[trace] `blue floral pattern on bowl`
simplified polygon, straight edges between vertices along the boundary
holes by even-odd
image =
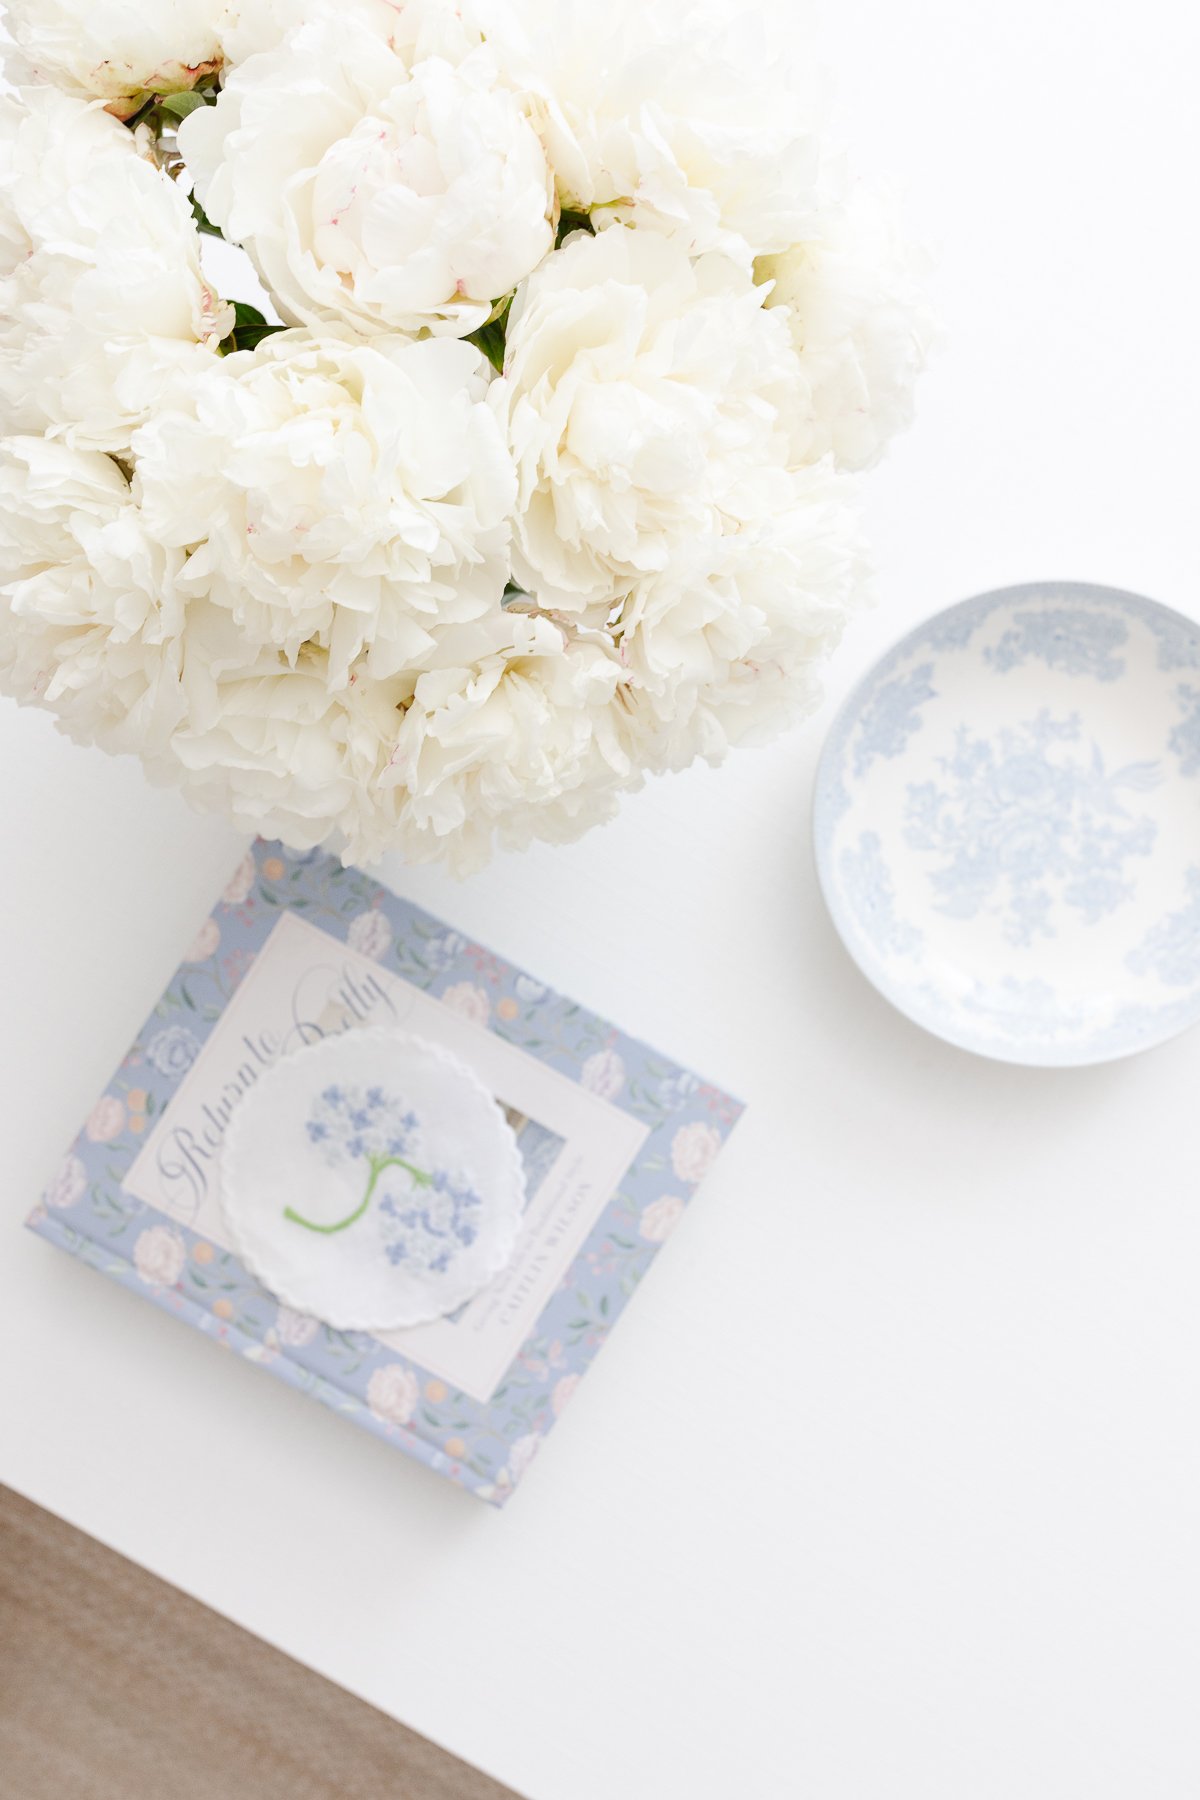
[[[1083,732],[1078,714],[1058,720],[1045,711],[988,739],[960,726],[950,755],[938,758],[939,777],[909,786],[903,839],[911,849],[934,853],[929,876],[939,910],[951,917],[974,920],[994,900],[1008,941],[1023,948],[1038,935],[1053,936],[1054,893],[1092,924],[1136,892],[1126,866],[1129,858],[1150,856],[1158,833],[1156,822],[1128,806],[1132,795],[1153,788],[1163,779],[1157,763],[1135,764],[1109,773],[1100,746],[1093,741],[1084,758],[1058,756],[1057,747],[1080,745]]]
[[[818,868],[834,922],[865,974],[906,1014],[954,1044],[1005,1060],[1053,1065],[1107,1060],[1161,1042],[1200,1016],[1200,625],[1139,596],[1074,583],[1000,590],[959,604],[918,628],[887,654],[850,698],[829,734],[818,777],[814,822]]]

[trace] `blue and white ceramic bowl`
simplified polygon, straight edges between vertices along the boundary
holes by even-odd
[[[815,842],[820,877],[832,917],[850,952],[874,985],[908,1017],[956,1045],[990,1057],[1036,1065],[1084,1064],[1116,1058],[1159,1043],[1200,1019],[1200,627],[1172,610],[1132,594],[1079,584],[1047,583],[989,593],[952,607],[913,631],[882,659],[842,708],[823,752],[816,789]]]

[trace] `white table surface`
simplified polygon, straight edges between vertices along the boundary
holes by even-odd
[[[502,861],[467,885],[385,864],[398,889],[744,1096],[751,1110],[511,1508],[496,1514],[21,1230],[24,1215],[241,851],[232,833],[5,703],[0,709],[2,1219],[0,1223],[0,1478],[536,1800],[1193,1800],[1198,1790],[1200,1237],[1195,1154],[1200,1035],[1115,1067],[1047,1074],[985,1064],[924,1037],[873,995],[842,953],[817,899],[808,846],[810,776],[828,713],[777,749],[657,785],[581,846]],[[960,0],[839,0],[826,40],[843,78],[842,114],[863,158],[906,176],[915,220],[940,243],[948,349],[925,385],[920,423],[873,483],[882,604],[850,637],[830,679],[835,699],[901,628],[971,591],[1038,576],[1097,578],[1198,612],[1197,28],[1182,0],[963,6]]]

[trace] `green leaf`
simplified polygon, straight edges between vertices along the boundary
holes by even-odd
[[[567,237],[573,232],[582,230],[594,235],[595,229],[588,214],[576,211],[566,210],[561,213],[556,239],[556,248],[561,246]]]
[[[209,235],[219,238],[223,238],[223,233],[208,217],[196,196],[193,194],[190,199],[193,216],[200,232]]]
[[[235,318],[234,330],[221,342],[222,353],[255,349],[266,337],[287,328],[281,325],[270,324],[257,308],[245,302],[236,301],[232,303]]]
[[[481,349],[496,370],[502,374],[504,365],[508,316],[511,310],[512,295],[498,303],[493,316],[478,330],[466,339]]]
[[[477,346],[484,354],[497,372],[503,372],[506,341],[506,319],[498,319],[490,322],[468,337],[467,341]]]
[[[265,338],[287,328],[283,326],[266,324],[260,327],[249,327],[233,334],[233,345],[238,350],[254,350]]]
[[[191,90],[163,96],[158,102],[160,111],[173,119],[182,120],[192,112],[208,104],[209,100],[204,94]]]

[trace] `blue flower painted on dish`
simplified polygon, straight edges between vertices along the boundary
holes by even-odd
[[[394,1265],[402,1264],[422,1272],[445,1273],[457,1252],[476,1242],[481,1198],[466,1177],[437,1169],[429,1181],[405,1197],[384,1196],[379,1211],[385,1219],[386,1255]]]
[[[1158,668],[1163,671],[1184,670],[1200,670],[1200,637],[1191,621],[1159,608],[1159,616],[1148,618],[1147,622],[1158,644]]]
[[[1143,941],[1128,957],[1129,966],[1138,974],[1153,974],[1168,987],[1188,987],[1200,982],[1200,867],[1193,866],[1186,872],[1186,904],[1154,926]]]
[[[921,707],[934,696],[935,691],[930,681],[934,664],[927,663],[879,688],[860,720],[859,737],[854,759],[854,774],[864,775],[875,758],[891,759],[902,753],[911,737],[921,726]]]
[[[382,1088],[332,1085],[323,1089],[312,1105],[306,1125],[307,1138],[325,1163],[335,1166],[362,1163],[363,1191],[355,1206],[337,1221],[317,1223],[290,1205],[284,1209],[285,1219],[327,1239],[351,1229],[367,1216],[376,1197],[388,1261],[424,1273],[446,1273],[456,1253],[476,1242],[482,1198],[462,1171],[426,1167],[419,1118],[404,1099]]]
[[[1181,773],[1189,778],[1200,772],[1200,689],[1183,683],[1177,690],[1177,699],[1182,717],[1169,736],[1170,748],[1179,759]]]
[[[873,832],[864,832],[855,845],[842,851],[840,870],[845,892],[858,922],[871,941],[882,951],[896,956],[918,956],[922,948],[922,934],[896,916],[893,884],[882,854],[879,836]]]
[[[1040,659],[1047,666],[1074,675],[1086,675],[1102,681],[1115,681],[1124,671],[1124,661],[1114,653],[1127,643],[1129,629],[1120,618],[1077,607],[1043,607],[1015,613],[1012,624],[985,654],[992,666],[1003,673],[1019,668],[1030,658]]]
[[[319,1224],[289,1205],[283,1211],[287,1220],[327,1238],[348,1230],[367,1214],[381,1176],[391,1169],[403,1170],[418,1187],[431,1187],[435,1174],[410,1160],[419,1153],[419,1119],[403,1100],[379,1087],[331,1085],[323,1089],[313,1103],[306,1124],[307,1140],[326,1164],[334,1167],[361,1161],[364,1166],[364,1192],[353,1209],[336,1221]]]
[[[987,613],[982,609],[971,611],[961,608],[951,607],[928,621],[926,637],[926,648],[930,651],[966,650],[970,645],[985,621]]]
[[[1002,730],[994,740],[981,739],[965,726],[958,728],[953,755],[940,759],[941,779],[910,786],[904,835],[910,847],[938,858],[928,873],[938,908],[953,918],[972,918],[992,903],[1004,916],[1005,935],[1012,944],[1025,947],[1036,935],[1055,937],[1054,904],[1059,899],[1092,925],[1134,894],[1134,883],[1124,874],[1128,858],[1149,856],[1158,831],[1153,819],[1128,811],[1131,796],[1157,786],[1162,777],[1156,763],[1137,763],[1109,773],[1099,745],[1077,758],[1055,757],[1055,745],[1080,746],[1082,734],[1078,716],[1058,720],[1043,712],[1028,723]]]

